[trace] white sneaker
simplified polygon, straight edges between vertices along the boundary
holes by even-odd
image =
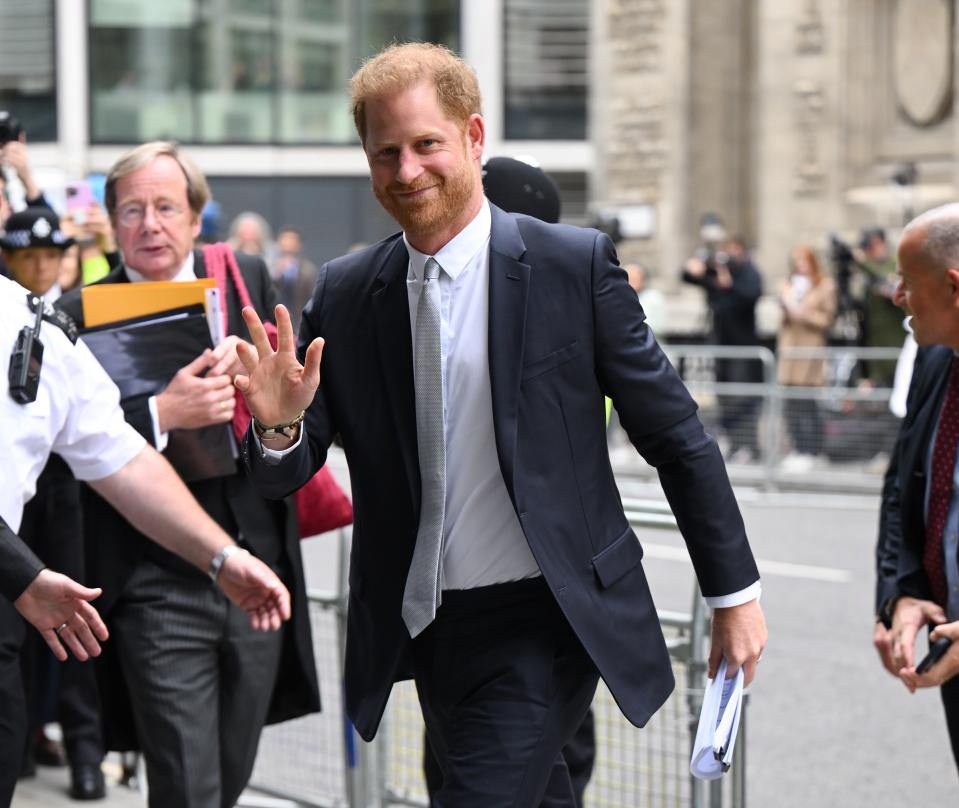
[[[808,454],[796,453],[791,453],[782,460],[780,465],[780,469],[785,472],[796,473],[807,473],[813,469],[816,463],[814,456]]]
[[[754,459],[753,451],[749,447],[743,446],[735,450],[728,458],[728,462],[732,464],[750,464]]]

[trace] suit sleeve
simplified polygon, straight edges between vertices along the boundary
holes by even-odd
[[[45,566],[42,562],[10,528],[0,516],[0,593],[11,602],[16,600]]]
[[[903,449],[903,434],[912,427],[918,402],[919,386],[916,381],[922,371],[928,351],[920,349],[915,360],[907,402],[907,413],[901,424],[894,449],[884,478],[877,540],[875,552],[877,577],[875,610],[878,615],[882,604],[891,598],[906,594],[900,587],[899,580],[900,557],[904,539],[901,512],[901,494],[900,473]]]
[[[336,431],[324,399],[322,382],[324,371],[321,363],[320,376],[321,382],[313,401],[306,413],[303,430],[304,437],[294,449],[285,455],[277,462],[266,459],[251,434],[252,424],[244,437],[242,455],[253,484],[262,495],[275,500],[290,495],[308,481],[325,462],[329,446]],[[322,336],[321,315],[323,308],[328,266],[324,265],[320,270],[313,297],[302,314],[298,338],[297,351],[300,361],[304,362],[306,349],[315,337]]]
[[[644,322],[645,317],[617,261],[612,242],[600,233],[594,245],[592,273],[597,370],[603,391],[612,399],[625,431],[641,455],[657,469],[664,490],[690,552],[703,595],[713,597],[738,592],[757,582],[759,575],[720,452],[714,440],[707,435],[696,413],[697,406]]]

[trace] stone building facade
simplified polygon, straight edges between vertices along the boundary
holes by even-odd
[[[631,236],[620,245],[623,260],[637,259],[653,267],[658,284],[673,295],[678,307],[698,301],[696,290],[681,288],[677,268],[697,245],[700,215],[717,211],[731,231],[742,233],[753,245],[770,294],[786,274],[789,248],[801,242],[813,244],[828,259],[828,233],[854,240],[860,227],[882,225],[895,237],[905,218],[956,197],[959,132],[956,109],[954,0],[622,0],[592,0],[593,57],[592,134],[597,156],[591,196],[600,209],[619,210]]]

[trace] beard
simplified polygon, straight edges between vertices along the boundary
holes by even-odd
[[[373,186],[373,192],[380,204],[397,222],[408,236],[422,236],[439,232],[453,225],[464,213],[474,193],[476,180],[471,165],[467,160],[460,170],[447,176],[428,174],[410,185],[392,184],[383,189]],[[436,191],[429,194],[423,200],[403,201],[397,195],[435,186]]]

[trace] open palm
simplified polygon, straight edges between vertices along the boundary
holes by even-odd
[[[284,305],[277,305],[275,311],[277,327],[277,342],[275,351],[263,324],[253,308],[245,307],[242,313],[251,335],[253,346],[242,342],[237,344],[237,353],[247,373],[236,376],[235,384],[244,396],[251,413],[261,424],[272,425],[286,423],[292,420],[312,402],[320,381],[320,364],[324,342],[322,338],[315,339],[307,349],[304,366],[299,363],[295,351],[295,339],[289,314]]]

